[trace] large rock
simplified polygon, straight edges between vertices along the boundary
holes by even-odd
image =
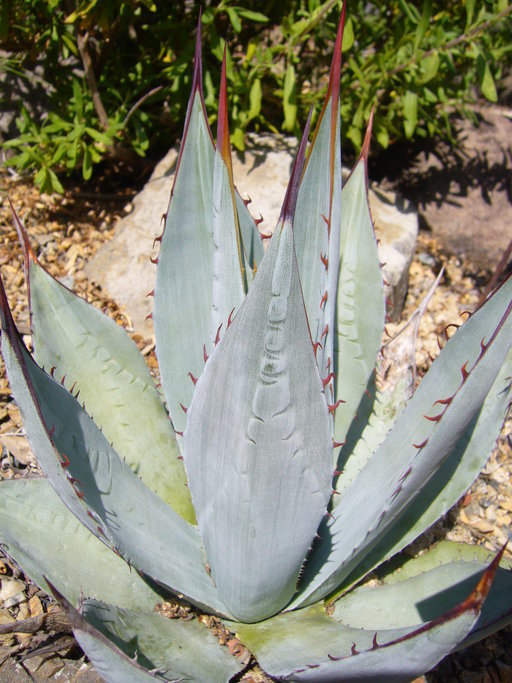
[[[154,288],[156,269],[149,258],[156,255],[154,240],[162,232],[162,216],[167,209],[178,152],[172,148],[156,167],[149,181],[133,202],[133,211],[120,222],[112,240],[104,245],[86,267],[86,275],[101,286],[112,298],[126,307],[135,329],[146,337],[152,335],[152,322],[146,318],[152,311],[152,299],[143,296]],[[278,219],[296,147],[295,139],[267,135],[263,136],[251,136],[247,151],[242,155],[235,156],[233,161],[235,182],[242,196],[251,198],[250,208],[256,218],[264,217],[259,229],[263,232],[271,232]],[[417,217],[411,206],[393,194],[371,187],[370,201],[384,274],[388,286],[389,312],[392,317],[399,315],[406,292],[408,271],[414,252],[418,227]]]

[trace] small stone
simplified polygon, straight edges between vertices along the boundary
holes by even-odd
[[[18,621],[22,621],[31,617],[30,610],[28,604],[25,602],[20,605],[16,619]]]
[[[485,512],[485,516],[488,521],[491,522],[495,522],[497,518],[496,506],[492,504],[487,507],[487,508]]]
[[[12,624],[15,620],[8,610],[4,608],[0,608],[0,624]],[[11,634],[7,634],[3,635],[0,635],[0,646],[5,647],[11,646],[14,642],[14,636]]]
[[[506,499],[500,501],[499,504],[500,507],[505,510],[512,513],[512,500],[508,500]]]
[[[475,520],[470,520],[470,525],[475,529],[481,533],[486,534],[494,532],[494,525],[482,519],[477,519]]]
[[[26,585],[25,583],[19,580],[8,577],[4,577],[1,581],[0,597],[0,601],[6,602],[19,595],[25,591]],[[17,602],[12,604],[18,604]],[[25,598],[23,596],[23,601]]]
[[[42,604],[40,599],[37,595],[33,595],[30,599],[29,602],[30,616],[34,617],[39,616],[44,612]]]

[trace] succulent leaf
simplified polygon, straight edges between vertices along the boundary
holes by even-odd
[[[285,200],[282,223],[274,234],[248,295],[198,381],[189,411],[184,443],[184,458],[199,525],[211,570],[220,594],[232,613],[239,619],[253,621],[269,616],[283,607],[293,595],[298,574],[330,496],[332,471],[332,448],[327,407],[315,359],[305,314],[294,250],[292,221],[294,198],[289,194]],[[300,168],[296,168],[290,186],[292,195]]]
[[[55,490],[65,504],[88,530],[98,536],[97,524],[88,514],[83,500],[78,496],[66,469],[67,457],[58,448],[53,439],[54,423],[46,424],[37,397],[33,379],[43,374],[53,386],[54,392],[69,395],[67,391],[48,376],[33,362],[13,321],[2,281],[0,278],[0,312],[2,333],[1,338],[1,348],[9,381],[23,420],[24,427],[33,449],[38,455],[39,462]],[[27,369],[27,364],[33,367],[32,378]],[[101,539],[108,543],[106,537]]]
[[[337,495],[333,496],[332,505],[336,506],[344,492],[349,488],[356,477],[384,440],[387,433],[407,404],[414,391],[415,373],[415,361],[414,356],[419,325],[422,315],[427,308],[443,274],[442,269],[418,307],[398,333],[385,344],[378,356],[375,370],[357,408],[357,412],[344,440],[337,462],[337,470],[343,474],[337,477],[336,484]]]
[[[0,485],[0,527],[2,531],[2,543],[6,553],[22,567],[37,585],[49,592],[46,576],[71,603],[77,604],[81,594],[101,600],[114,601],[117,605],[132,609],[145,609],[149,611],[163,598],[119,557],[89,532],[64,505],[45,479],[20,479],[3,481]]]
[[[117,454],[102,433],[72,395],[38,366],[24,347],[17,334],[4,296],[2,308],[2,348],[12,389],[23,417],[27,435],[52,486],[71,511],[99,538],[119,552],[124,559],[155,580],[179,592],[204,609],[227,613],[203,564],[203,549],[197,528],[186,522],[143,483]],[[180,547],[180,556],[176,554],[175,547]]]
[[[370,120],[361,156],[345,185],[342,192],[341,259],[336,306],[336,332],[334,336],[334,347],[335,401],[344,401],[335,412],[334,441],[345,442],[349,428],[352,423],[375,366],[377,354],[381,344],[385,315],[385,298],[377,248],[368,202],[367,183],[367,158],[371,128]]]
[[[173,424],[176,430],[183,432],[187,421],[183,409],[189,407],[194,388],[189,376],[199,377],[203,369],[205,350],[208,355],[213,351],[220,323],[226,328],[231,311],[240,305],[252,269],[262,254],[261,240],[255,224],[243,202],[234,191],[226,147],[229,138],[226,119],[223,115],[217,154],[214,146],[202,95],[201,70],[201,35],[198,27],[193,84],[174,182],[162,237],[158,263],[153,312],[158,360],[164,389]],[[247,240],[247,254],[242,239]]]
[[[348,578],[350,584],[356,582],[373,568],[399,552],[433,524],[438,519],[446,513],[466,491],[483,468],[491,452],[511,405],[512,397],[512,350],[510,350],[482,407],[470,422],[452,451],[437,472],[405,511],[402,516]]]
[[[131,658],[119,647],[89,623],[57,589],[50,584],[53,594],[65,610],[70,620],[76,639],[93,664],[97,672],[108,683],[124,683],[128,681],[132,683],[152,683],[156,681],[170,681],[167,677],[160,676],[158,672],[150,672],[139,664],[136,656]]]
[[[210,336],[212,301],[213,249],[213,171],[214,149],[206,116],[199,83],[200,71],[196,61],[193,88],[171,198],[166,217],[165,227],[161,242],[155,290],[153,319],[155,328],[156,347],[162,382],[174,428],[181,432],[187,422],[181,406],[189,407],[193,392],[193,386],[188,373],[199,376],[203,367],[203,344],[210,352],[212,344]]]
[[[349,489],[356,477],[373,455],[384,439],[403,408],[404,384],[402,379],[395,385],[388,387],[384,390],[376,385],[375,376],[373,374],[357,408],[357,420],[354,419],[346,436],[338,458],[337,467],[339,474],[336,483],[337,494],[332,498],[333,508],[341,501],[345,491]]]
[[[172,425],[157,392],[147,366],[137,348],[123,328],[54,279],[39,264],[29,245],[28,238],[20,221],[15,214],[15,222],[24,247],[31,316],[34,356],[39,365],[49,370],[76,394],[80,393],[80,399],[110,442],[145,484],[191,523],[195,519],[180,453]]]
[[[243,668],[241,663],[230,655],[228,648],[221,646],[215,635],[204,625],[196,619],[170,619],[158,614],[121,608],[94,600],[86,600],[81,608],[86,621],[95,628],[144,668],[157,671],[165,680],[184,680],[201,682],[208,681],[228,681]]]
[[[306,310],[313,342],[319,344],[316,356],[322,378],[326,378],[333,369],[334,359],[333,354],[336,296],[340,255],[341,205],[341,163],[339,82],[340,78],[341,52],[344,18],[344,8],[338,29],[327,94],[307,157],[303,175],[298,192],[294,226],[296,250]]]
[[[448,342],[384,441],[344,495],[328,521],[319,530],[320,540],[305,569],[301,594],[294,607],[324,597],[337,587],[383,536],[392,522],[397,523],[401,515],[437,472],[465,432],[491,389],[512,345],[512,277],[457,332]],[[369,489],[374,492],[370,501],[366,493]]]
[[[450,542],[442,542],[419,557],[411,559],[383,578],[384,584],[375,586],[362,586],[353,590],[335,603],[332,615],[334,619],[352,627],[364,627],[370,623],[377,629],[410,626],[420,622],[434,619],[444,612],[453,608],[468,595],[489,563],[489,552],[484,548]],[[512,573],[509,560],[502,559],[474,630],[486,628],[488,633],[498,628],[500,620],[512,611]]]
[[[239,308],[246,294],[245,275],[246,270],[241,233],[237,213],[229,136],[227,104],[226,59],[225,54],[222,66],[217,136],[217,142],[214,159],[213,182],[213,262],[212,285],[212,309],[209,341],[214,343],[221,328],[226,326],[233,311]]]
[[[326,681],[352,680],[373,682],[390,681],[408,681],[431,668],[454,649],[476,624],[481,610],[501,558],[502,551],[483,574],[474,589],[463,601],[431,620],[400,628],[374,629],[372,620],[359,619],[357,628],[340,623],[328,616],[319,605],[274,617],[262,623],[233,625],[242,641],[249,647],[267,673],[293,681],[312,681],[319,683]]]
[[[244,249],[243,253],[245,260],[245,277],[249,287],[253,278],[253,274],[257,269],[263,257],[264,250],[262,237],[258,229],[255,221],[248,209],[246,203],[235,188],[235,199],[238,216],[239,225],[242,236],[242,241]]]

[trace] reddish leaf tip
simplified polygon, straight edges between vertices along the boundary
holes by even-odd
[[[367,173],[368,160],[369,154],[372,131],[374,114],[374,107],[372,107],[364,139],[359,158],[364,161],[366,173]]]
[[[308,117],[301,141],[294,162],[289,182],[284,199],[279,222],[284,224],[286,220],[293,221],[298,193],[304,167],[307,143],[309,136],[310,127],[312,112],[311,108]]]
[[[228,116],[227,99],[227,87],[226,66],[227,46],[225,42],[221,72],[220,93],[219,97],[218,114],[217,139],[217,148],[221,155],[229,170],[231,169],[231,157],[230,140]]]
[[[26,229],[16,212],[10,198],[8,198],[9,203],[15,227],[21,244],[23,248],[25,260],[25,267],[27,270],[29,258],[33,263],[38,263],[37,257],[31,246]]]
[[[503,555],[508,543],[507,541],[501,548],[490,564],[483,573],[478,583],[473,591],[459,606],[454,609],[459,612],[463,612],[469,610],[479,612],[492,586],[493,581]]]
[[[202,92],[202,33],[201,29],[202,11],[200,7],[196,33],[196,40],[194,56],[194,68],[192,88],[192,93],[198,91]]]
[[[344,1],[342,8],[340,19],[338,26],[334,49],[331,66],[330,79],[328,93],[328,97],[334,95],[334,97],[339,97],[340,78],[341,72],[342,49],[343,37],[346,13],[346,4]]]

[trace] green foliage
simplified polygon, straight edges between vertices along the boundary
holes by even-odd
[[[84,179],[90,177],[92,166],[106,156],[132,153],[142,156],[174,140],[186,106],[184,94],[189,84],[188,66],[193,52],[193,30],[198,11],[195,3],[109,0],[68,3],[59,0],[17,0],[3,7],[0,17],[0,46],[11,53],[5,68],[21,72],[37,63],[42,65],[48,86],[47,116],[31,116],[23,109],[18,124],[20,134],[7,145],[20,152],[8,162],[16,167],[36,170],[36,184],[45,191],[62,191],[57,175],[81,167]],[[376,140],[382,148],[404,138],[452,136],[452,114],[457,113],[473,116],[469,105],[479,95],[494,103],[498,98],[499,82],[511,60],[511,8],[506,0],[461,1],[399,0],[366,2],[357,0],[351,5],[344,38],[344,66],[342,74],[343,114],[347,123],[345,137],[357,152],[362,144],[363,129],[374,104]],[[217,0],[203,9],[202,26],[209,47],[205,64],[206,104],[211,123],[215,120],[215,92],[225,36],[232,48],[227,61],[228,96],[231,108],[232,144],[243,150],[245,131],[263,129],[298,134],[311,105],[317,118],[326,85],[327,56],[334,39],[341,0],[292,0],[257,3],[246,0]],[[299,94],[295,83],[306,85]]]
[[[384,571],[383,585],[353,587],[425,531],[462,496],[482,468],[498,436],[512,399],[512,276],[449,339],[408,402],[400,385],[388,390],[378,384],[379,354],[385,319],[384,289],[367,195],[368,131],[359,160],[342,187],[340,104],[342,14],[326,95],[310,144],[308,122],[297,153],[281,214],[266,251],[255,222],[234,187],[228,125],[226,60],[222,64],[215,144],[204,105],[199,31],[183,138],[159,251],[153,314],[161,391],[155,385],[141,355],[124,330],[49,275],[41,265],[15,212],[14,219],[24,250],[33,352],[29,352],[17,329],[0,279],[1,350],[27,435],[46,477],[0,482],[0,542],[40,585],[52,591],[68,614],[76,638],[105,681],[234,681],[243,667],[199,620],[166,619],[154,609],[170,592],[188,600],[198,610],[217,615],[248,646],[264,670],[276,679],[296,681],[407,681],[431,668],[447,655],[512,621],[512,571],[501,565],[504,547],[490,564],[464,544],[445,544],[407,563],[404,572]]]

